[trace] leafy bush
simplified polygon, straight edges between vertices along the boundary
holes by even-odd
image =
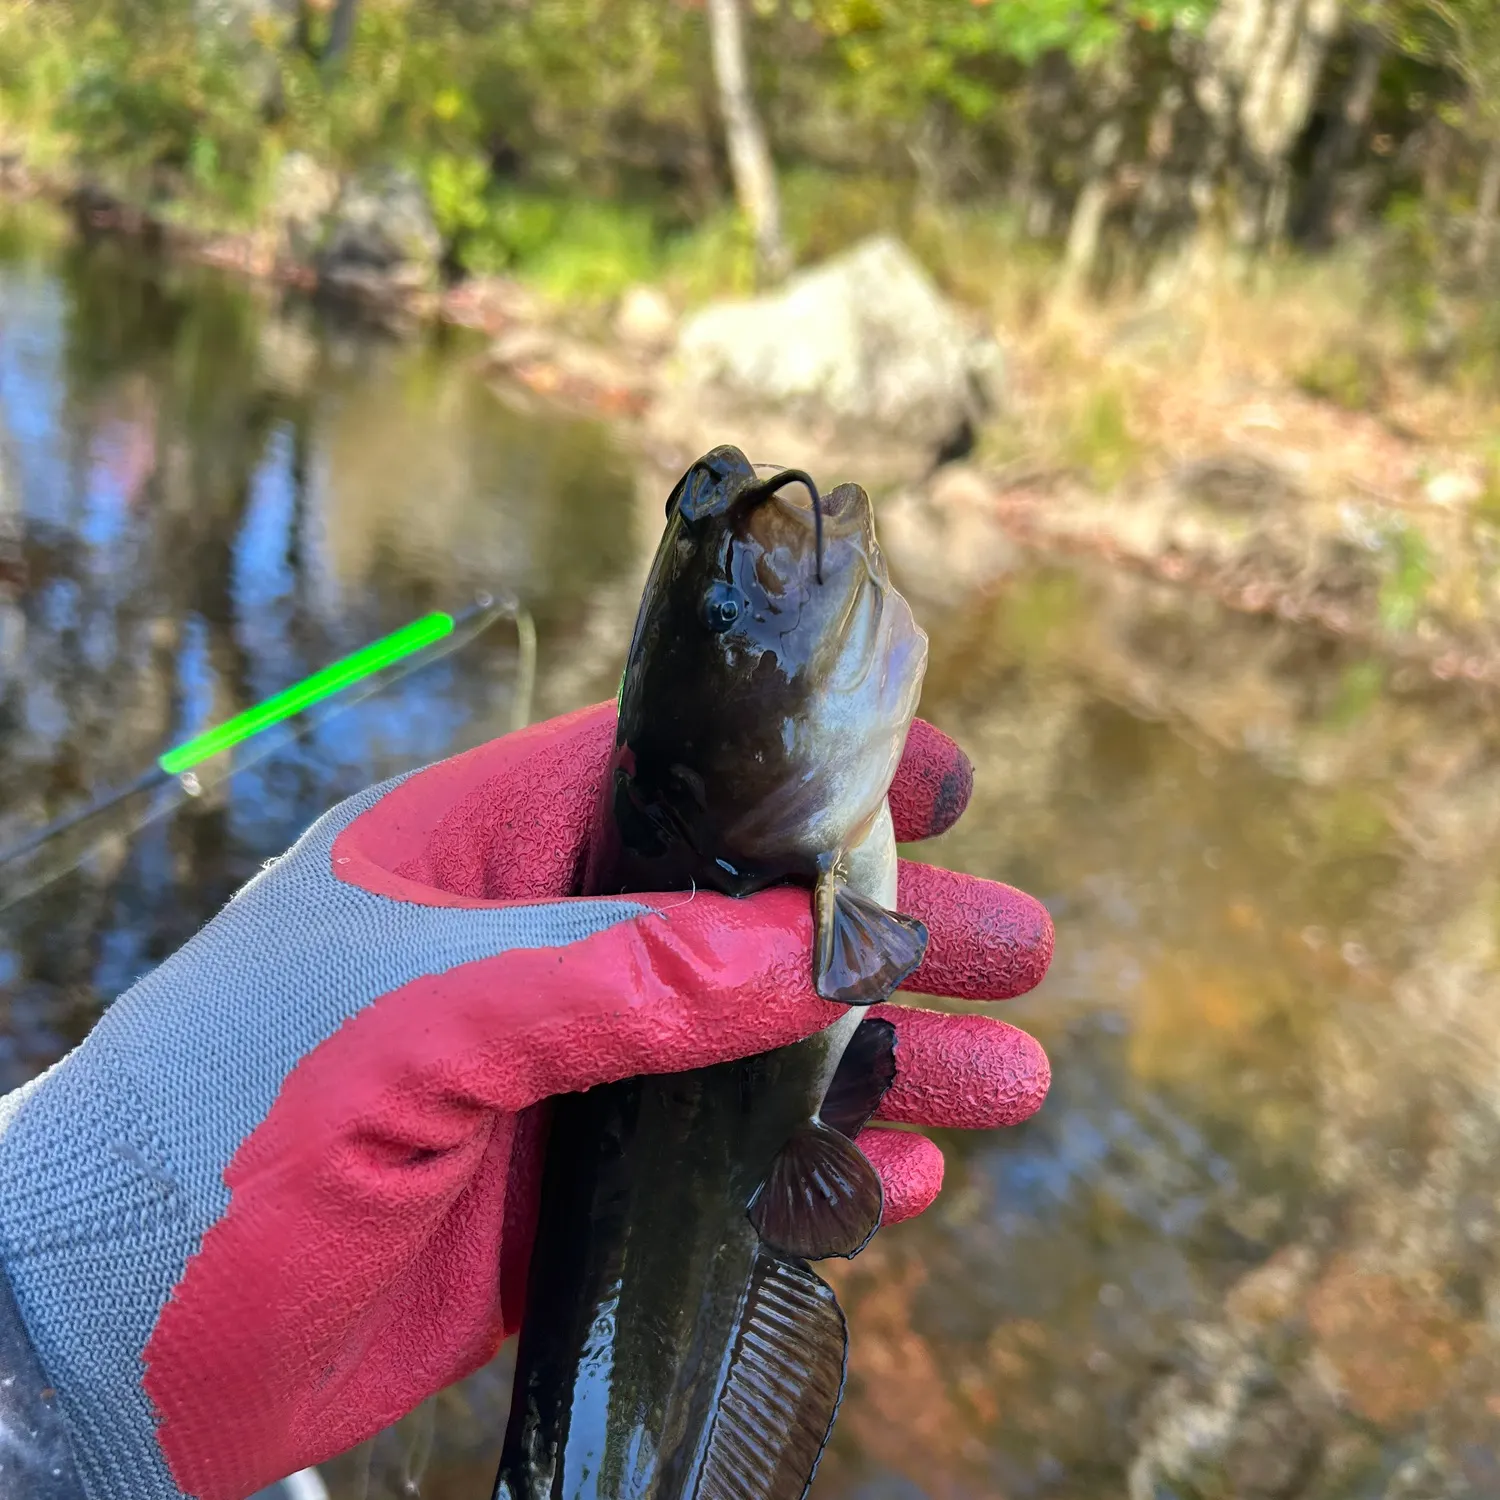
[[[0,5],[0,144],[9,136],[25,140],[28,156],[39,166],[51,166],[69,150],[58,117],[76,66],[64,19],[45,6]]]
[[[1123,393],[1111,386],[1103,385],[1087,393],[1073,414],[1068,437],[1068,456],[1089,472],[1095,483],[1107,488],[1125,479],[1139,457],[1139,447],[1131,430]]]
[[[530,204],[512,203],[503,218],[510,228],[514,268],[536,282],[544,291],[560,299],[586,302],[610,299],[632,283],[652,277],[660,264],[660,247],[656,227],[648,211],[614,204],[577,200],[551,206],[550,232],[538,235],[543,219],[541,205],[533,200]]]
[[[1395,525],[1388,529],[1383,538],[1382,560],[1383,574],[1378,603],[1380,622],[1392,634],[1404,634],[1414,626],[1430,590],[1433,578],[1428,545],[1418,529],[1407,525]]]
[[[1377,357],[1368,349],[1347,346],[1327,349],[1306,362],[1294,375],[1294,382],[1301,391],[1316,398],[1328,401],[1352,413],[1375,410],[1383,400],[1385,382],[1384,371]]]
[[[81,54],[70,88],[58,105],[57,123],[73,139],[81,161],[107,180],[137,197],[154,200],[190,189],[237,217],[252,212],[265,176],[267,140],[252,82],[259,45],[221,20],[202,21],[188,4],[169,0],[149,6],[149,16],[136,17],[125,11],[101,11],[75,42]]]

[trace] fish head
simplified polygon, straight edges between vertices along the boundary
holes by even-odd
[[[823,497],[803,472],[752,465],[737,448],[723,447],[706,454],[685,473],[667,502],[667,524],[642,601],[620,691],[613,809],[630,845],[669,853],[660,868],[693,866],[693,880],[737,893],[792,875],[809,873],[820,856],[847,846],[883,806],[919,695],[928,643],[890,577],[876,537],[872,505],[863,487],[844,483]]]

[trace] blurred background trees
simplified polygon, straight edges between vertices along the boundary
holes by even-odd
[[[1401,241],[1427,278],[1489,276],[1500,212],[1500,10],[1489,0],[539,0],[0,0],[0,143],[33,167],[89,172],[102,185],[167,215],[243,227],[274,213],[286,158],[303,154],[343,177],[395,163],[423,181],[445,243],[449,273],[529,270],[567,295],[672,271],[692,291],[737,288],[881,227],[944,240],[958,221],[1058,254],[1070,280],[1090,286],[1142,279],[1206,242],[1255,257],[1289,244],[1321,249],[1422,216],[1425,233]]]

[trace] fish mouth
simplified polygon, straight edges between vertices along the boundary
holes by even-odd
[[[815,531],[815,582],[821,586],[823,579],[822,573],[825,505],[814,480],[803,470],[772,465],[754,464],[751,468],[756,472],[757,481],[750,492],[754,504],[778,494],[790,485],[801,485],[809,496]],[[769,471],[761,478],[761,470]]]
[[[843,484],[825,496],[810,475],[800,468],[762,463],[752,465],[742,451],[732,445],[721,445],[694,462],[678,481],[667,501],[667,515],[678,514],[689,531],[713,517],[724,517],[735,510],[742,514],[775,497],[782,512],[811,511],[815,540],[814,572],[816,584],[824,583],[825,520],[836,524],[838,537],[864,533],[873,541],[872,518],[867,494],[859,485]],[[793,486],[807,491],[807,507],[786,493]]]
[[[783,505],[795,510],[810,508],[815,530],[815,578],[820,585],[823,581],[824,534],[831,530],[835,536],[856,534],[867,529],[870,509],[867,492],[858,484],[844,483],[827,492],[820,492],[812,478],[803,470],[778,465],[757,463],[752,466],[756,474],[751,503],[758,504],[773,498]],[[807,501],[786,492],[795,487],[806,491]]]

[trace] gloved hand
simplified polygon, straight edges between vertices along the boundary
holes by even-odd
[[[550,722],[360,794],[328,813],[183,948],[114,1003],[78,1050],[0,1104],[0,1258],[45,1371],[57,1388],[90,1500],[230,1500],[356,1444],[488,1360],[519,1322],[539,1185],[544,1099],[622,1077],[694,1068],[796,1041],[829,1024],[832,1010],[811,989],[811,908],[806,890],[777,889],[740,902],[708,893],[570,900],[614,730],[607,704]],[[1046,1057],[1028,1036],[997,1021],[886,1007],[898,1030],[898,1077],[879,1114],[886,1120],[982,1128],[1015,1122],[1036,1110],[1049,1083]],[[1010,888],[904,863],[899,906],[928,923],[932,944],[910,988],[973,998],[1003,998],[1034,986],[1051,957],[1051,924],[1040,905]],[[891,800],[900,838],[924,837],[951,824],[968,800],[969,763],[943,735],[915,725]],[[886,1181],[888,1221],[923,1209],[941,1184],[941,1156],[923,1136],[870,1130],[859,1139]]]

